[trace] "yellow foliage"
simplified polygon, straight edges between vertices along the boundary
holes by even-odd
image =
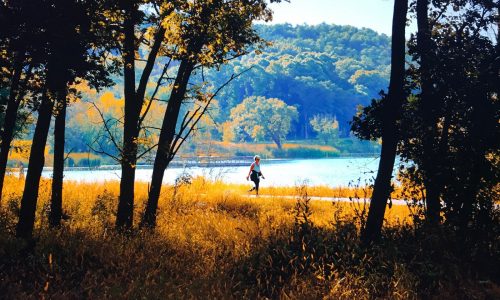
[[[15,160],[19,161],[23,163],[27,163],[29,159],[32,142],[31,140],[14,140],[11,145],[11,148],[9,152],[8,159],[11,160]],[[47,157],[50,148],[48,144],[45,148],[44,152]]]

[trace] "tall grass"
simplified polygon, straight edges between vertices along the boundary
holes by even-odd
[[[48,229],[47,220],[50,181],[42,181],[39,204],[37,209],[36,242],[30,244],[12,237],[24,181],[12,177],[7,177],[0,217],[0,296],[7,298],[176,298],[304,298],[358,299],[381,298],[408,299],[433,297],[484,298],[498,296],[498,277],[494,277],[498,259],[492,259],[490,269],[478,269],[470,262],[457,261],[460,257],[452,250],[458,245],[443,232],[438,238],[422,238],[413,226],[407,207],[393,205],[386,216],[384,238],[380,245],[370,250],[359,245],[359,230],[366,217],[366,206],[362,203],[334,203],[310,200],[312,196],[351,197],[367,194],[364,190],[317,187],[264,188],[261,192],[271,197],[251,198],[246,192],[248,186],[208,181],[203,178],[186,178],[175,185],[165,186],[161,195],[157,229],[153,232],[136,230],[128,234],[116,234],[113,228],[119,184],[113,181],[97,184],[66,182],[64,189],[64,209],[66,217],[61,229]],[[147,198],[147,183],[137,183],[135,217],[137,221]],[[283,198],[282,195],[294,195],[293,199]]]

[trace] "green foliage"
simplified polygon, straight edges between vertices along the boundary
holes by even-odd
[[[328,144],[339,138],[339,123],[335,117],[327,116],[316,115],[309,121],[313,129],[317,134],[318,138],[322,140],[326,144]]]
[[[286,103],[297,108],[300,116],[292,124],[289,135],[297,139],[309,138],[313,133],[309,120],[313,115],[322,114],[335,115],[339,123],[340,135],[345,136],[350,131],[345,129],[347,122],[355,112],[357,104],[368,104],[370,99],[388,85],[389,45],[389,38],[368,29],[357,29],[353,27],[321,24],[316,26],[260,25],[252,27],[264,39],[271,43],[266,48],[260,49],[259,54],[252,52],[244,56],[228,61],[221,59],[222,44],[215,40],[214,52],[204,52],[203,59],[207,66],[225,62],[219,69],[206,69],[202,72],[196,70],[192,77],[192,82],[203,82],[204,85],[216,87],[222,85],[231,75],[252,67],[249,71],[233,81],[217,95],[217,113],[208,113],[219,126],[220,135],[213,131],[209,134],[216,139],[225,136],[225,140],[238,140],[224,123],[230,119],[231,109],[237,106],[241,100],[251,96],[262,96],[281,99]],[[89,152],[88,145],[117,156],[119,152],[101,128],[99,118],[85,118],[94,108],[89,109],[87,105],[76,103],[68,108],[68,121],[66,139],[67,147],[75,152]],[[121,140],[120,127],[122,112],[119,108],[108,111],[106,105],[94,99],[103,95],[87,92],[82,94],[84,101],[95,102],[103,112],[117,141]],[[147,130],[146,135],[154,138],[158,133],[153,129],[161,126],[161,109],[151,109],[154,117],[146,119],[146,126],[152,126]],[[123,78],[114,76],[113,80],[116,84],[112,90],[106,90],[119,99],[123,89]],[[173,52],[174,37],[171,37],[158,58],[159,65],[169,60],[162,56]],[[167,99],[171,89],[166,85],[161,87],[156,97],[163,100]],[[202,119],[199,134],[205,138],[209,122]],[[151,76],[151,80],[157,81],[162,71],[156,65]],[[147,59],[147,47],[141,47],[138,53],[142,59]],[[177,71],[177,62],[173,62],[168,72],[170,77]],[[255,133],[257,140],[267,139],[258,129]],[[188,105],[181,109],[182,113],[195,110]],[[148,86],[146,96],[152,94],[152,88]],[[151,41],[152,33],[148,31],[145,36]],[[142,64],[137,64],[138,71],[143,68]],[[224,52],[229,55],[238,54],[231,52]],[[254,140],[250,136],[244,140]],[[212,59],[208,59],[207,55],[212,55]]]
[[[264,97],[250,97],[243,100],[243,102],[231,110],[230,121],[230,125],[236,134],[235,138],[241,140],[250,139],[254,141],[262,141],[266,139],[272,140],[281,149],[283,140],[285,139],[291,128],[292,122],[298,118],[298,113],[295,107],[286,105],[283,101],[275,98],[267,99]]]
[[[368,29],[358,29],[353,27],[322,24],[314,26],[301,25],[297,26],[288,25],[260,25],[256,26],[263,39],[270,41],[270,46],[262,50],[261,54],[251,53],[230,63],[218,72],[207,72],[206,77],[210,82],[220,83],[232,74],[251,67],[252,69],[241,78],[236,79],[218,95],[221,113],[217,120],[220,124],[227,120],[231,109],[239,104],[239,100],[252,96],[263,96],[267,98],[278,98],[297,107],[300,117],[290,131],[298,138],[307,138],[310,131],[309,118],[317,114],[336,115],[342,133],[347,134],[349,130],[342,130],[355,112],[358,104],[365,105],[383,89],[388,87],[388,75],[390,60],[390,38]]]

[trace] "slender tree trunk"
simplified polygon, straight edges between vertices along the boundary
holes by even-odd
[[[182,102],[184,98],[190,76],[194,67],[194,63],[184,60],[181,63],[168,104],[163,121],[159,139],[158,149],[155,159],[150,190],[147,205],[142,220],[141,227],[147,227],[154,228],[156,224],[156,214],[164,173],[168,165],[172,158],[171,147],[176,131],[176,126]]]
[[[121,166],[122,168],[122,176],[120,184],[120,195],[117,218],[116,224],[117,228],[131,228],[133,224],[133,219],[135,171],[136,170],[138,146],[137,141],[140,130],[140,117],[141,109],[143,105],[148,81],[154,67],[154,64],[164,38],[166,30],[161,25],[158,29],[144,69],[141,76],[137,90],[135,91],[135,47],[134,22],[131,14],[126,20],[124,24],[125,30],[124,55],[125,69],[124,73],[125,79],[125,115],[123,149]],[[131,13],[135,8],[130,3],[128,8]]]
[[[62,214],[62,195],[63,187],[64,165],[65,137],[66,113],[66,108],[67,104],[66,99],[66,89],[63,89],[58,96],[58,104],[57,115],[55,119],[54,134],[54,153],[53,172],[51,206],[49,217],[49,223],[51,227],[56,227],[60,226]]]
[[[440,155],[437,143],[438,138],[437,125],[437,100],[434,95],[431,72],[431,35],[428,17],[428,12],[429,0],[417,0],[417,24],[418,28],[417,37],[417,47],[420,57],[421,93],[420,95],[423,118],[422,123],[424,131],[423,142],[424,159],[421,167],[425,174],[424,182],[426,190],[426,200],[427,208],[426,212],[427,218],[430,224],[439,224],[441,206],[440,205],[440,196],[442,191],[440,159],[444,153]]]
[[[18,89],[22,71],[24,58],[24,55],[18,55],[15,60],[8,101],[4,119],[3,130],[1,133],[0,156],[0,204],[2,195],[4,180],[10,147],[13,139],[17,114],[21,99],[18,96],[19,92]]]
[[[272,138],[273,140],[276,144],[279,150],[282,150],[282,145],[281,141],[279,137],[273,136]]]
[[[40,106],[38,110],[38,118],[32,143],[27,173],[23,195],[21,201],[21,206],[19,220],[16,229],[16,236],[28,239],[32,237],[35,218],[35,214],[41,174],[44,166],[45,156],[45,149],[54,103],[55,96],[52,91],[59,91],[62,89],[50,89],[55,80],[49,65],[46,83],[47,85],[43,94]]]
[[[497,74],[496,72],[497,78],[497,82],[498,82],[496,91],[495,91],[497,95],[497,101],[500,100],[500,0],[497,4],[497,45],[496,43],[497,56],[496,60],[498,61],[496,62],[497,68]]]
[[[120,184],[120,193],[117,213],[116,226],[119,229],[128,229],[132,227],[133,223],[134,192],[135,174],[137,158],[137,138],[138,134],[137,125],[138,116],[137,107],[138,107],[135,89],[135,25],[133,19],[133,15],[135,7],[131,1],[126,1],[126,9],[127,15],[124,24],[124,45],[123,49],[124,67],[124,89],[125,97],[124,120],[124,129],[123,146],[121,158],[121,164],[122,172]]]
[[[405,34],[406,20],[408,5],[408,0],[395,0],[392,33],[391,75],[390,80],[389,93],[385,103],[382,138],[382,149],[378,172],[376,178],[366,226],[363,231],[362,238],[363,242],[368,243],[380,237],[387,201],[390,195],[391,187],[391,179],[395,160],[398,141],[396,122],[400,116],[405,97],[404,89],[405,67]]]

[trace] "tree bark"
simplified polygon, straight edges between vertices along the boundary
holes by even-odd
[[[440,158],[444,155],[439,153],[439,147],[437,144],[438,136],[437,127],[437,100],[434,95],[431,72],[431,35],[428,17],[428,12],[429,0],[417,0],[417,25],[418,29],[417,36],[417,49],[420,59],[421,92],[420,94],[423,119],[422,127],[424,128],[422,145],[424,153],[421,167],[425,175],[424,182],[426,190],[426,205],[427,203],[426,217],[430,224],[439,224],[441,206],[440,205],[440,197],[442,188],[440,171]]]
[[[141,227],[147,227],[154,228],[156,225],[156,213],[158,206],[158,202],[165,170],[172,158],[171,147],[176,131],[176,127],[181,106],[194,65],[191,61],[183,60],[180,65],[179,69],[164,117],[160,134],[157,153],[155,159],[150,190],[147,205],[141,223]]]
[[[16,229],[16,236],[21,238],[30,239],[32,236],[35,218],[35,214],[41,174],[44,166],[45,156],[45,149],[54,103],[54,91],[62,89],[51,89],[55,80],[49,65],[45,90],[43,94],[41,103],[38,112],[38,118],[34,134],[30,155],[29,162],[23,195],[21,201],[21,206],[19,220]]]
[[[385,103],[383,124],[381,156],[368,216],[367,223],[363,231],[362,237],[363,243],[369,243],[379,238],[380,236],[385,212],[386,204],[391,192],[391,179],[395,160],[398,141],[396,122],[400,117],[401,112],[405,97],[404,89],[405,67],[405,35],[406,19],[408,7],[408,0],[395,0],[392,30],[391,76],[388,96]]]
[[[122,175],[120,185],[120,196],[116,224],[117,228],[129,229],[133,226],[134,188],[138,148],[137,141],[140,130],[140,124],[139,124],[141,109],[143,105],[148,81],[165,35],[166,29],[160,25],[156,33],[153,45],[150,52],[136,92],[135,85],[135,36],[134,29],[135,25],[132,14],[134,13],[135,7],[129,3],[127,8],[130,13],[124,23],[125,32],[124,51],[124,58],[125,68],[124,72],[125,80],[125,108],[123,149],[121,165],[122,169]]]
[[[52,184],[51,207],[49,217],[49,223],[51,227],[56,227],[60,226],[62,214],[62,195],[63,187],[64,165],[65,137],[66,113],[66,105],[67,107],[66,97],[67,93],[65,88],[58,96],[58,108],[55,120],[54,133],[54,151],[53,174]]]
[[[121,158],[121,166],[122,172],[120,184],[120,194],[117,212],[116,225],[117,229],[128,229],[132,227],[133,223],[134,191],[135,173],[137,158],[137,140],[138,132],[137,128],[138,112],[138,106],[135,88],[135,25],[133,19],[133,15],[135,7],[131,1],[125,1],[127,15],[124,24],[124,45],[123,49],[124,67],[124,91],[125,97],[124,120],[124,129],[123,146]]]
[[[24,54],[19,54],[15,59],[12,78],[4,121],[3,130],[1,133],[0,156],[0,203],[1,203],[3,187],[8,157],[11,145],[13,139],[17,114],[21,100],[18,96],[20,79],[21,77],[24,59]]]

